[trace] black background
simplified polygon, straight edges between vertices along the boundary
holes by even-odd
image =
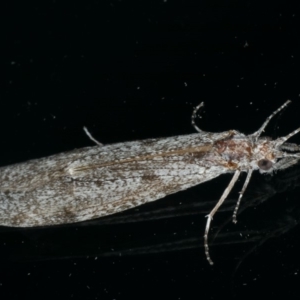
[[[96,139],[106,144],[125,141],[194,133],[190,120],[193,107],[204,100],[205,108],[197,124],[205,130],[213,132],[235,129],[248,134],[258,129],[267,116],[289,98],[293,103],[269,125],[266,134],[275,137],[284,135],[299,127],[299,73],[300,67],[299,48],[299,9],[293,2],[287,1],[120,1],[44,1],[13,2],[1,9],[1,75],[0,87],[1,165],[6,165],[94,144],[84,134],[82,127],[87,126]],[[202,245],[205,216],[217,201],[232,177],[228,174],[196,187],[134,210],[91,222],[50,228],[28,229],[13,229],[2,227],[0,231],[0,299],[175,299],[208,299],[272,297],[281,293],[292,299],[299,298],[300,247],[299,242],[299,167],[295,167],[271,176],[255,175],[247,190],[237,226],[230,223],[232,210],[245,176],[241,178],[224,207],[215,217],[211,235],[211,254],[215,264],[212,268],[206,261]],[[291,141],[300,143],[297,135]]]

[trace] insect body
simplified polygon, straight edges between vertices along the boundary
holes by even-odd
[[[263,173],[286,168],[296,163],[300,158],[300,147],[294,144],[286,143],[288,139],[300,131],[300,127],[287,136],[272,140],[260,136],[270,119],[287,105],[291,101],[287,102],[271,115],[257,132],[250,135],[246,135],[234,130],[218,133],[204,132],[195,125],[194,120],[197,112],[203,103],[194,110],[192,117],[192,124],[199,133],[187,135],[121,143],[103,146],[96,141],[97,145],[5,167],[0,168],[0,225],[9,226],[26,227],[52,225],[78,222],[112,214],[162,198],[167,195],[181,191],[226,173],[234,173],[231,182],[214,208],[207,217],[204,239],[205,251],[209,263],[213,263],[209,255],[208,240],[208,234],[212,218],[231,190],[238,178],[241,172],[247,172],[247,177],[239,197],[233,216],[235,223],[239,204],[248,184],[253,170],[259,170]],[[88,134],[91,139],[95,140]]]

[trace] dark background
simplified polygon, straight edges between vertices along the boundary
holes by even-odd
[[[14,2],[1,8],[1,70],[0,91],[1,165],[6,165],[94,144],[84,134],[82,127],[86,126],[98,140],[106,144],[118,142],[193,133],[190,118],[194,106],[204,100],[203,118],[197,120],[199,126],[205,130],[213,132],[235,129],[248,134],[258,129],[268,115],[288,99],[293,103],[269,125],[266,134],[274,138],[288,133],[300,126],[299,114],[300,102],[299,74],[300,66],[299,49],[299,8],[291,1],[173,1],[169,0],[151,1],[45,1]],[[282,293],[288,298],[298,298],[300,269],[299,221],[300,167],[296,166],[273,176],[254,175],[244,198],[236,226],[230,222],[234,205],[243,182],[243,176],[214,220],[210,237],[211,254],[215,264],[212,268],[205,260],[202,237],[207,214],[218,200],[231,178],[228,174],[194,188],[115,216],[75,225],[34,229],[20,229],[0,228],[0,299],[176,299],[249,299],[255,297],[273,297]],[[297,135],[291,141],[300,144],[300,139]]]

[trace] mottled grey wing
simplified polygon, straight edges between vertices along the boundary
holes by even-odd
[[[221,169],[210,172],[204,158],[211,148],[210,144],[204,143],[202,136],[197,134],[163,139],[154,139],[142,141],[122,143],[100,147],[89,147],[36,160],[0,169],[0,224],[11,226],[36,226],[76,222],[94,218],[118,212],[144,203],[162,198],[166,195],[180,191],[220,175]]]
[[[80,213],[80,219],[89,219],[93,217],[102,216],[118,212],[152,201],[159,199],[165,196],[188,188],[210,179],[205,173],[204,167],[191,162],[187,163],[180,160],[176,161],[170,157],[160,157],[159,159],[143,160],[102,167],[98,167],[79,171],[72,178],[74,186],[73,193],[76,203],[76,214]]]
[[[159,199],[165,196],[191,187],[215,177],[221,174],[222,168],[217,169],[212,163],[213,173],[204,158],[211,149],[212,145],[202,141],[200,135],[192,135],[188,136],[182,136],[165,139],[157,139],[106,146],[101,149],[101,153],[93,152],[69,165],[69,170],[74,187],[73,194],[77,205],[68,209],[74,220],[79,221],[115,213],[152,201]]]

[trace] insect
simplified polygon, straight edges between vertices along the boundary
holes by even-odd
[[[260,136],[273,116],[283,109],[291,101],[287,101],[278,109],[272,113],[255,133],[246,135],[234,130],[217,133],[204,132],[195,125],[195,120],[198,110],[203,106],[203,102],[195,108],[192,115],[192,124],[198,133],[187,135],[120,143],[104,146],[95,140],[85,128],[87,135],[98,145],[75,150],[0,168],[0,225],[22,227],[53,225],[78,222],[120,212],[186,189],[209,180],[226,173],[234,173],[233,177],[219,200],[207,217],[204,238],[205,253],[209,263],[214,264],[209,255],[208,236],[211,222],[213,217],[226,198],[236,182],[241,172],[247,172],[247,176],[233,213],[233,221],[236,222],[237,213],[242,196],[246,189],[254,170],[258,170],[262,173],[270,173],[274,170],[284,169],[296,163],[300,158],[300,148],[297,144],[285,143],[288,139],[300,131],[300,128],[283,137],[273,140]]]

